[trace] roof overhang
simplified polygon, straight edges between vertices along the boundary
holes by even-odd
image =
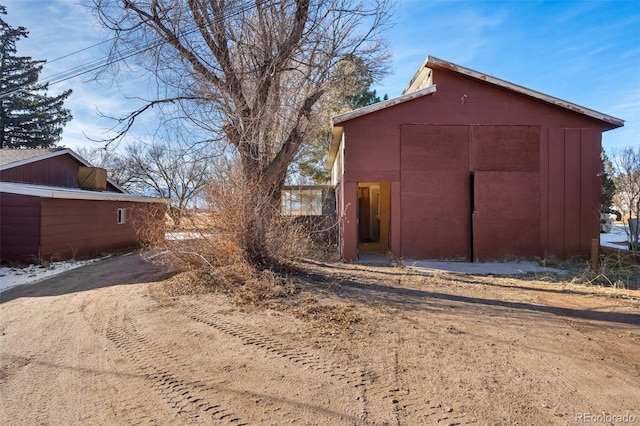
[[[63,155],[69,155],[86,167],[93,167],[90,163],[75,152],[69,148],[65,148],[53,152],[17,161],[5,164],[0,166],[0,171],[6,170],[32,163]],[[107,177],[107,182],[123,193],[129,193],[127,191],[111,179]]]
[[[150,197],[140,196],[124,193],[91,191],[74,188],[28,184],[9,182],[0,182],[0,192],[6,193],[44,198],[69,199],[80,200],[107,201],[118,201],[142,203],[167,203],[165,199]]]
[[[421,68],[436,69],[446,69],[508,90],[584,115],[609,124],[608,130],[624,126],[624,120],[560,99],[527,88],[513,83],[448,62],[431,56],[429,56]],[[419,70],[414,79],[418,78]],[[410,84],[405,91],[411,87],[411,82]]]
[[[401,96],[384,101],[333,117],[332,138],[326,168],[330,169],[336,157],[343,135],[343,128],[342,124],[350,120],[406,102],[410,100],[436,92],[436,86],[433,82],[433,70],[442,69],[449,70],[480,81],[568,110],[594,119],[606,124],[604,131],[624,126],[624,120],[554,97],[529,89],[525,87],[436,58],[429,55],[413,77]]]
[[[390,99],[370,105],[342,114],[338,115],[333,118],[332,136],[326,168],[330,169],[337,155],[337,151],[341,143],[343,132],[343,128],[340,124],[353,119],[382,110],[413,100],[436,92],[436,85],[431,85],[424,88]]]

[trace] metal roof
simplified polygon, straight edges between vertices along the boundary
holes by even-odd
[[[0,182],[0,192],[14,194],[39,197],[44,198],[71,199],[83,200],[112,201],[142,202],[147,203],[166,203],[166,200],[159,198],[140,196],[130,194],[104,191],[104,192],[85,190],[78,188],[74,188],[31,184],[8,182]]]

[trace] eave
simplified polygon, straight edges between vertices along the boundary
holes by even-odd
[[[508,90],[517,93],[572,111],[595,119],[606,123],[610,125],[609,130],[624,126],[624,120],[569,102],[504,80],[497,78],[430,56],[429,56],[421,68],[438,69],[446,69]]]
[[[82,200],[105,201],[119,201],[143,203],[167,203],[165,199],[141,196],[125,193],[91,191],[75,188],[40,185],[29,184],[9,182],[0,182],[0,192],[6,193],[44,198],[69,199]]]
[[[431,85],[422,89],[370,105],[342,114],[338,115],[333,118],[332,137],[326,168],[330,169],[337,155],[337,151],[341,141],[343,132],[343,128],[340,124],[353,119],[376,112],[425,96],[436,92],[436,85]]]

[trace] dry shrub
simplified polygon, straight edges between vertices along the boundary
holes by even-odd
[[[139,245],[146,247],[154,247],[159,246],[164,239],[167,227],[166,217],[168,205],[164,203],[149,203],[145,204],[136,204],[130,209],[129,217],[126,219],[131,222],[136,232]]]
[[[640,289],[640,264],[637,263],[637,258],[632,254],[627,255],[613,254],[601,256],[596,272],[588,265],[583,272],[576,280],[582,283],[606,286],[615,288]]]
[[[164,281],[164,290],[168,295],[173,297],[192,294],[213,293],[220,293],[228,295],[235,304],[242,305],[248,305],[259,306],[271,298],[287,297],[296,293],[296,287],[291,280],[267,270],[257,272],[252,268],[241,265],[227,265],[229,266],[210,269],[189,270],[176,275]]]
[[[153,223],[141,223],[139,234],[144,234],[148,245],[166,255],[156,257],[155,261],[168,263],[190,274],[178,278],[183,281],[198,281],[206,286],[173,282],[170,286],[170,293],[175,294],[181,290],[187,293],[209,289],[232,294],[235,302],[255,304],[262,300],[292,294],[296,290],[289,280],[272,271],[282,271],[290,261],[305,254],[308,246],[308,234],[289,218],[274,210],[266,225],[267,247],[269,254],[275,261],[271,269],[257,268],[250,263],[242,245],[243,232],[247,218],[246,200],[255,200],[257,189],[235,178],[232,168],[224,171],[210,184],[207,193],[207,207],[196,212],[186,212],[183,217],[180,230],[173,229],[165,235],[155,231]],[[262,214],[265,208],[257,208],[254,214]]]

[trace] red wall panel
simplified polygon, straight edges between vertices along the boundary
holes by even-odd
[[[471,164],[470,169],[474,171],[503,171],[526,172],[537,172],[540,168],[539,146],[540,142],[540,128],[536,126],[510,126],[506,125],[496,126],[481,126],[471,126],[472,137],[471,152]]]
[[[466,126],[444,126],[408,125],[401,128],[401,219],[402,223],[401,246],[402,256],[410,258],[455,259],[467,259],[470,253],[470,223],[469,131]]]
[[[545,255],[553,255],[561,258],[565,258],[565,174],[564,170],[565,164],[565,158],[564,129],[549,129],[549,155],[548,162],[549,166],[548,193],[549,224],[547,253]]]
[[[7,263],[14,262],[27,263],[38,257],[40,234],[40,198],[0,192],[0,263]]]
[[[565,252],[570,254],[579,252],[580,216],[580,129],[567,129],[565,132],[565,162],[564,169],[565,177],[564,182],[565,186],[564,191],[565,203],[564,228]]]
[[[601,166],[600,158],[601,144],[601,135],[599,131],[592,129],[581,129],[580,135],[581,145],[581,149],[580,192],[581,196],[580,205],[580,221],[581,225],[580,236],[580,252],[585,255],[590,253],[592,239],[599,239],[600,229],[601,182],[600,178]]]
[[[474,192],[475,210],[473,218],[473,234],[474,260],[487,261],[509,260],[540,255],[540,235],[539,218],[540,214],[539,199],[539,174],[535,172],[474,172]]]
[[[345,180],[352,183],[353,195],[347,195],[349,189],[345,186],[345,198],[357,198],[357,181],[390,181],[392,185],[392,248],[395,256],[406,256],[405,247],[410,248],[412,253],[421,250],[415,232],[427,232],[420,228],[426,219],[419,217],[418,212],[429,206],[428,213],[434,208],[462,210],[449,204],[453,197],[465,198],[462,194],[452,195],[448,193],[463,185],[454,179],[442,184],[450,190],[442,193],[426,188],[438,201],[429,198],[411,185],[428,185],[431,180],[445,178],[427,174],[427,165],[431,166],[431,173],[443,169],[457,170],[455,164],[464,149],[456,145],[430,146],[426,144],[405,145],[404,128],[414,124],[416,128],[441,126],[446,133],[455,127],[468,127],[473,142],[466,147],[469,158],[468,171],[505,171],[523,173],[537,173],[537,200],[524,200],[530,208],[537,204],[538,238],[530,256],[556,256],[562,258],[586,255],[590,238],[597,238],[595,215],[599,201],[599,184],[593,176],[598,164],[601,132],[610,125],[579,113],[497,87],[488,83],[439,68],[434,73],[435,93],[403,103],[341,123],[345,131]],[[354,223],[344,226],[355,226],[355,210],[350,217]],[[488,227],[499,223],[480,221]],[[505,224],[505,232],[509,232],[511,225]],[[514,189],[506,186],[507,193]],[[423,137],[415,134],[415,140]]]
[[[401,218],[402,224],[401,247],[403,257],[418,259],[443,259],[460,260],[468,259],[470,254],[470,215],[469,172],[429,172],[403,171],[401,186]]]
[[[163,222],[163,213],[161,205],[147,205],[140,203],[109,201],[98,201],[55,199],[42,199],[41,235],[41,257],[56,260],[91,256],[101,253],[134,246],[138,243],[136,225],[143,214],[148,222],[161,230]],[[126,209],[127,220],[125,224],[117,224],[117,211],[120,207]]]
[[[68,155],[60,155],[50,158],[26,164],[25,165],[0,171],[0,180],[10,182],[16,182],[47,185],[69,187],[78,187],[78,172],[80,165],[77,160]]]

